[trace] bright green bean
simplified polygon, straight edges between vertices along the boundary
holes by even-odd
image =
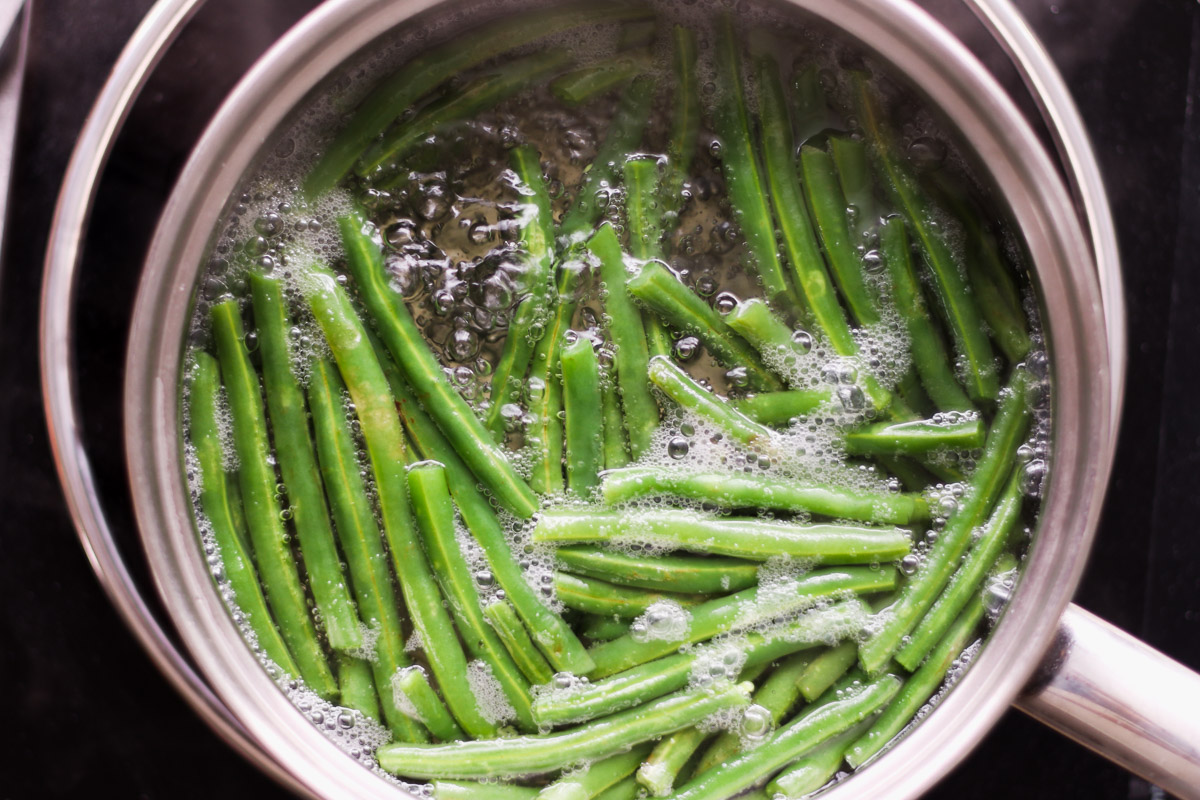
[[[627,621],[611,615],[586,615],[583,622],[580,626],[581,635],[585,638],[594,642],[609,641],[624,635],[629,632],[629,625]]]
[[[971,543],[972,532],[983,520],[1003,487],[1003,482],[1015,460],[1017,449],[1025,436],[1030,414],[1026,401],[1029,380],[1023,370],[1017,370],[1013,375],[1003,396],[982,456],[971,478],[967,491],[958,509],[949,520],[917,573],[906,582],[896,602],[882,613],[880,624],[860,648],[860,662],[869,674],[881,671],[901,644],[901,639],[910,632],[939,596]]]
[[[652,796],[659,797],[669,795],[684,766],[708,737],[710,733],[695,727],[691,727],[674,733],[660,740],[643,764],[637,770],[636,779]]]
[[[671,555],[658,556],[634,555],[592,547],[559,547],[555,554],[558,561],[567,571],[623,585],[661,591],[698,594],[714,594],[740,591],[757,583],[759,563],[733,558],[711,558]]]
[[[767,741],[727,762],[722,767],[699,775],[672,796],[673,800],[726,800],[761,782],[804,753],[853,726],[873,713],[897,694],[901,682],[892,675],[883,675],[853,693],[848,692],[842,697],[808,711],[774,733]]]
[[[404,550],[399,553],[393,547],[393,562],[404,561],[396,566],[414,628],[420,635],[422,647],[452,713],[467,734],[475,738],[487,738],[497,734],[496,723],[484,716],[472,692],[461,690],[469,685],[467,660],[431,569],[414,535],[404,541]],[[409,468],[407,478],[413,513],[424,541],[438,545],[435,551],[442,559],[449,556],[449,544],[456,547],[454,510],[446,487],[443,468],[435,462],[423,462]],[[459,598],[465,611],[466,598]]]
[[[532,535],[534,541],[559,543],[570,542],[647,542],[687,551],[761,560],[784,556],[820,563],[876,563],[896,560],[911,552],[911,539],[908,531],[896,528],[879,528],[840,524],[807,524],[752,518],[717,517],[689,510],[665,509],[626,511],[568,510],[548,510],[539,516]]]
[[[848,204],[848,209],[853,209],[850,218],[851,232],[857,235],[858,244],[864,244],[872,230],[879,224],[880,216],[876,199],[866,146],[862,140],[843,135],[829,136],[829,151],[835,164],[840,184]]]
[[[403,300],[390,286],[383,268],[381,243],[378,232],[356,212],[339,218],[343,245],[362,300],[378,327],[379,334],[411,386],[456,452],[503,507],[518,517],[529,518],[537,508],[537,502],[533,494],[462,397],[447,381],[441,366],[425,341]]]
[[[829,390],[786,390],[784,391],[757,393],[734,401],[734,407],[757,422],[769,425],[787,425],[794,419],[826,406],[833,400]]]
[[[538,650],[510,604],[503,600],[497,600],[484,607],[484,613],[520,670],[532,684],[546,684],[553,676],[553,671],[543,655]]]
[[[1020,516],[1022,501],[1022,470],[1019,466],[1013,472],[990,517],[955,574],[922,620],[913,631],[907,643],[896,654],[896,660],[909,671],[915,671],[926,655],[966,605],[970,597],[977,592],[985,576],[1009,541]]]
[[[414,665],[398,670],[392,681],[393,691],[401,694],[419,722],[426,726],[436,737],[444,741],[456,741],[464,739],[464,733],[429,682],[423,667]]]
[[[844,433],[842,440],[847,452],[856,455],[907,455],[922,454],[944,448],[952,448],[973,450],[983,446],[986,433],[982,420],[976,417],[947,420],[918,420],[895,423],[877,423]]]
[[[559,370],[559,362],[564,340],[576,307],[575,292],[582,266],[581,262],[568,262],[560,267],[557,285],[557,299],[553,314],[542,337],[535,348],[529,374],[530,414],[533,420],[526,429],[526,443],[529,449],[532,463],[529,483],[537,493],[542,495],[560,493],[564,488],[563,465],[563,426],[559,414],[562,409],[562,385],[554,373]]]
[[[928,312],[918,279],[914,271],[904,221],[897,216],[888,220],[881,228],[880,240],[883,259],[890,276],[894,304],[903,320],[909,336],[914,366],[924,388],[938,408],[945,410],[966,410],[972,407],[950,366],[949,357],[941,338]]]
[[[702,386],[665,356],[655,356],[650,359],[648,370],[650,380],[681,407],[712,422],[740,443],[750,445],[768,445],[773,437],[772,431],[749,418]]]
[[[884,131],[882,117],[864,75],[856,73],[853,78],[858,118],[869,140],[879,173],[887,189],[913,229],[934,279],[933,283],[939,296],[940,304],[960,357],[965,360],[967,394],[976,401],[994,400],[1000,388],[992,349],[976,303],[960,267],[946,242],[933,223],[934,216],[928,200]]]
[[[601,379],[601,393],[603,436],[603,464],[606,469],[617,468],[627,465],[630,459],[625,428],[625,423],[621,409],[621,402],[614,368],[610,365]]]
[[[234,498],[229,490],[230,482],[224,470],[224,456],[220,430],[220,378],[217,360],[207,353],[198,350],[188,374],[191,382],[187,397],[189,431],[196,455],[201,508],[208,522],[219,551],[223,570],[237,604],[267,657],[288,675],[299,676],[300,672],[270,614],[252,562],[249,548],[237,534],[237,525],[231,513]]]
[[[882,524],[904,524],[929,518],[925,499],[918,495],[862,491],[800,484],[792,480],[760,474],[714,473],[683,473],[665,468],[633,466],[606,472],[601,486],[605,504],[613,505],[641,498],[664,495],[697,500],[728,508],[764,508],[788,511],[804,511],[825,516]]]
[[[651,750],[651,745],[645,743],[634,747],[627,752],[613,755],[591,764],[584,769],[566,773],[556,781],[545,787],[538,795],[538,800],[590,800],[634,773],[638,766]]]
[[[590,578],[559,572],[554,577],[555,591],[561,603],[570,608],[594,614],[614,615],[621,618],[631,619],[640,615],[655,603],[667,600],[686,606],[694,605],[706,598],[685,594],[655,593],[621,586]]]
[[[516,776],[548,772],[582,762],[602,758],[692,725],[720,710],[744,706],[748,701],[750,684],[732,686],[715,692],[681,692],[640,707],[566,731],[542,736],[523,736],[492,742],[466,742],[444,745],[389,744],[379,748],[375,757],[385,771],[412,778],[468,778]]]
[[[372,665],[366,660],[338,652],[336,658],[340,705],[358,711],[368,718],[376,721],[380,720],[379,700],[372,674]]]
[[[589,675],[593,680],[611,675],[671,653],[684,643],[704,641],[724,632],[781,617],[810,606],[819,599],[851,592],[858,594],[887,591],[895,587],[896,573],[893,568],[846,567],[818,569],[805,574],[784,590],[770,592],[771,603],[759,604],[758,586],[728,596],[714,599],[688,609],[691,619],[683,641],[646,640],[638,641],[631,635],[593,646],[589,652],[596,665]]]
[[[292,324],[279,279],[252,272],[249,277],[263,369],[263,381],[278,466],[287,492],[287,500],[308,578],[308,582],[330,646],[341,651],[362,648],[363,640],[359,618],[343,574],[307,421],[308,409],[298,381],[292,369],[292,347],[289,341]]]
[[[714,357],[728,368],[745,368],[750,387],[760,391],[773,391],[783,388],[781,381],[761,363],[754,349],[729,328],[725,320],[702,299],[686,286],[663,264],[656,262],[645,263],[639,273],[627,281],[627,290],[663,320],[679,330],[699,338]]]
[[[765,787],[768,796],[777,797],[781,795],[788,800],[798,800],[815,792],[831,781],[841,767],[846,750],[871,726],[869,718],[809,751],[769,782]]]
[[[857,661],[858,649],[856,642],[850,641],[838,644],[814,656],[805,670],[798,680],[798,686],[805,699],[809,702],[813,702],[823,695],[827,689],[835,684]]]
[[[281,634],[296,663],[300,676],[313,691],[325,698],[336,698],[337,685],[318,640],[315,627],[309,615],[307,601],[275,498],[277,482],[270,455],[262,397],[258,376],[249,362],[239,308],[236,301],[228,300],[212,305],[211,314],[214,336],[232,418],[234,443],[239,463],[239,478],[255,561],[265,592]]]
[[[446,481],[445,468],[436,462],[426,462],[409,468],[409,486],[420,485],[419,503],[414,492],[414,506],[418,511],[418,519],[429,523],[419,525],[423,545],[436,579],[451,610],[457,627],[469,652],[487,665],[514,711],[519,725],[528,730],[533,728],[529,684],[497,634],[485,619],[470,566],[462,552],[454,522],[453,506]]]
[[[578,334],[572,342],[569,332],[561,353],[561,364],[565,438],[565,452],[568,489],[574,494],[584,497],[590,497],[599,483],[599,474],[602,468],[603,431],[597,432],[597,424],[603,424],[603,415],[598,360],[591,340]]]
[[[343,401],[346,390],[336,366],[326,359],[313,362],[308,384],[308,395],[319,462],[327,495],[363,622],[376,633],[373,662],[376,686],[386,689],[379,695],[385,719],[395,736],[403,741],[425,741],[425,734],[414,720],[400,712],[387,688],[396,671],[411,664],[405,650],[399,609],[380,532],[367,496],[356,449]]]

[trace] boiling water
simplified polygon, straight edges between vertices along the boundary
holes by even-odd
[[[556,221],[571,207],[619,103],[621,88],[572,107],[555,98],[543,81],[482,113],[427,133],[397,166],[391,164],[363,178],[354,177],[315,202],[305,201],[297,188],[345,112],[374,82],[426,42],[443,39],[461,20],[448,14],[403,33],[331,83],[290,128],[280,133],[232,203],[198,291],[191,343],[209,349],[208,308],[220,299],[247,297],[246,270],[262,270],[284,278],[295,326],[291,338],[294,371],[303,384],[314,360],[330,353],[301,296],[306,266],[315,259],[331,266],[348,289],[336,217],[356,205],[362,206],[384,242],[386,269],[451,383],[480,415],[489,409],[492,374],[522,293],[527,266],[519,235],[529,210],[508,158],[512,147],[526,143],[539,151]],[[764,355],[764,361],[793,388],[823,388],[839,401],[793,419],[767,450],[740,446],[709,421],[680,411],[660,395],[663,420],[642,463],[680,470],[770,474],[847,489],[898,493],[901,481],[876,463],[846,456],[840,434],[875,417],[862,395],[868,378],[893,391],[913,366],[901,313],[885,300],[879,324],[855,331],[858,357],[838,356],[819,330],[802,325],[802,311],[776,305],[808,352]],[[664,240],[668,264],[677,277],[721,314],[763,293],[726,196],[721,143],[708,126],[714,92],[712,6],[687,1],[655,3],[659,17],[649,70],[663,88],[672,86],[670,22],[680,22],[698,32],[700,101],[706,110],[675,225]],[[868,65],[877,77],[886,73],[877,64],[785,15],[739,4],[737,14],[745,27],[773,30],[772,48],[785,70],[816,66],[830,101],[825,126],[798,135],[820,144],[831,130],[858,136],[844,68]],[[908,157],[920,174],[950,173],[986,201],[970,163],[937,126],[935,116],[913,104],[892,78],[876,84],[906,116],[896,121]],[[928,530],[915,530],[915,551],[897,565],[905,575],[916,572],[937,532],[957,509],[978,452],[947,451],[934,454],[927,466],[942,477],[921,488],[933,511]],[[372,752],[390,734],[369,719],[321,700],[296,682],[280,679],[299,708],[358,760],[373,767]],[[718,395],[734,399],[749,395],[744,368],[718,362],[692,335],[674,336],[672,359]],[[781,622],[770,608],[761,608],[735,633],[686,649],[698,653],[693,687],[738,677],[740,635]],[[563,610],[553,593],[554,549],[531,543],[529,525],[501,514],[502,524],[529,580],[550,607]],[[596,342],[603,361],[612,358],[598,271],[585,255],[572,255],[585,261],[571,330]],[[577,67],[604,61],[619,47],[620,25],[585,26],[517,50],[517,56],[550,45],[567,49]],[[1044,382],[1036,388],[1034,432],[1021,452],[1027,494],[1039,495],[1048,456],[1048,403]],[[654,604],[630,626],[634,639],[685,641],[690,619],[688,609],[670,601]],[[878,225],[847,213],[863,234],[855,243],[870,287],[886,298],[889,281],[880,263]],[[472,661],[469,688],[480,700],[486,716],[503,724],[514,714],[486,664]],[[774,588],[782,595],[812,565],[779,559],[762,565],[760,603],[769,604]],[[670,115],[669,90],[661,90],[639,151],[666,160]],[[459,538],[484,603],[503,596],[469,532],[460,527]],[[1014,268],[1035,345],[1029,370],[1042,382],[1049,372],[1037,345],[1036,299],[1022,270]],[[508,419],[506,447],[518,469],[528,469],[524,431],[528,392]],[[937,210],[936,226],[962,265],[971,255],[963,223],[945,209]],[[711,720],[710,725],[738,729],[748,745],[763,737],[760,706]],[[618,185],[604,189],[601,216],[626,238],[624,189]],[[217,583],[231,600],[215,544],[197,503],[197,517]],[[1001,231],[1004,253],[1010,264],[1021,265],[1021,249],[1013,233]],[[626,550],[648,556],[664,551],[660,542],[622,542]],[[579,680],[562,675],[539,693],[571,691]],[[662,505],[649,499],[629,504],[628,514]],[[227,441],[225,468],[237,470],[236,453]],[[360,467],[372,494],[370,465],[362,453]],[[255,335],[249,321],[246,346],[254,358]],[[973,650],[956,662],[953,675],[964,670]],[[546,505],[577,503],[568,497],[549,497]],[[752,119],[757,107],[752,85],[747,85]],[[421,641],[408,642],[419,664]],[[881,214],[894,212],[878,192]]]

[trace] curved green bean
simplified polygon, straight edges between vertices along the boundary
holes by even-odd
[[[767,445],[773,438],[772,431],[744,415],[730,404],[720,399],[693,379],[666,356],[655,356],[650,359],[648,370],[650,380],[681,407],[706,419],[718,426],[738,442],[749,445]]]
[[[583,336],[578,336],[572,341],[566,341],[562,349],[561,364],[567,481],[569,491],[582,497],[590,497],[599,483],[599,476],[603,463],[603,430],[598,434],[596,427],[598,422],[603,426],[603,414],[598,360],[591,340]]]
[[[553,671],[544,657],[537,649],[513,608],[505,600],[497,600],[487,605],[483,610],[484,614],[505,646],[521,672],[532,684],[544,684],[550,681],[553,676]]]
[[[258,377],[249,361],[239,307],[236,301],[228,300],[213,305],[210,311],[219,360],[232,418],[233,438],[239,464],[239,478],[255,562],[279,630],[295,661],[301,678],[318,695],[329,699],[337,697],[337,685],[317,637],[317,633],[308,611],[307,602],[275,497],[277,482],[270,455],[262,396]]]
[[[402,694],[416,716],[416,720],[425,726],[441,741],[456,741],[464,739],[464,734],[440,697],[428,681],[424,668],[418,665],[413,665],[399,670],[392,679],[392,690]]]
[[[554,312],[542,337],[535,348],[528,381],[530,397],[530,415],[533,420],[526,429],[526,443],[530,452],[531,474],[529,483],[538,494],[547,495],[561,492],[564,486],[563,467],[563,426],[559,414],[563,407],[561,383],[554,373],[559,370],[564,336],[570,325],[576,306],[575,292],[582,267],[581,262],[568,262],[560,267],[557,285],[557,300]]]
[[[558,572],[553,580],[557,597],[566,607],[593,614],[612,615],[626,619],[631,619],[643,614],[652,604],[666,600],[673,601],[684,607],[695,605],[706,598],[685,594],[655,593],[621,586],[590,578]]]
[[[641,498],[664,495],[696,500],[727,508],[763,508],[790,511],[804,511],[825,516],[882,524],[903,525],[928,518],[927,502],[920,495],[861,491],[799,484],[795,480],[758,474],[702,473],[683,473],[660,467],[630,467],[605,472],[602,484],[603,501],[610,506]]]
[[[634,773],[652,748],[645,743],[634,747],[627,752],[613,755],[591,764],[584,769],[567,773],[554,782],[545,787],[538,795],[538,800],[590,800]]]
[[[385,771],[412,778],[469,778],[515,776],[542,773],[615,754],[628,748],[690,726],[720,710],[743,706],[748,703],[749,684],[732,686],[715,692],[681,692],[640,707],[566,731],[542,736],[522,736],[495,742],[465,742],[448,745],[389,744],[377,749],[377,761]]]
[[[897,423],[877,423],[844,433],[842,440],[847,452],[853,455],[905,455],[924,454],[944,448],[975,449],[982,447],[985,441],[986,430],[981,419],[975,417],[942,421],[937,419],[908,421]]]
[[[740,591],[758,583],[758,563],[735,558],[712,558],[672,555],[653,556],[635,555],[592,547],[559,547],[554,554],[560,565],[570,572],[619,584],[652,590],[690,594],[714,594]]]

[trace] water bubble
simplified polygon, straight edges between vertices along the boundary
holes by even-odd
[[[685,336],[674,343],[674,353],[677,359],[681,361],[687,361],[694,357],[699,348],[700,344],[699,340],[693,336]]]
[[[256,332],[251,331],[245,334],[243,338],[244,344],[247,352],[252,353],[258,348],[258,337]]]
[[[742,715],[741,726],[741,733],[748,739],[755,741],[764,739],[769,735],[773,727],[773,719],[769,710],[758,704],[753,704],[746,708]]]
[[[794,349],[806,354],[812,350],[813,344],[813,336],[804,330],[796,330],[792,335],[791,339]]]
[[[849,386],[839,386],[837,390],[837,395],[840,403],[845,410],[851,412],[856,412],[864,410],[866,406],[865,396],[861,388],[855,385]]]
[[[1021,489],[1027,495],[1035,498],[1040,496],[1047,469],[1045,461],[1039,459],[1035,459],[1024,466],[1021,478]]]
[[[746,367],[739,366],[729,370],[725,374],[726,380],[733,386],[739,388],[745,388],[749,383],[749,377]]]
[[[947,149],[944,143],[932,137],[924,136],[915,139],[908,145],[908,155],[919,169],[932,169],[938,166],[946,159]]]
[[[470,361],[478,354],[480,347],[479,337],[473,330],[466,328],[456,328],[452,332],[446,342],[446,350],[453,361],[463,362]],[[466,373],[471,376],[469,368]]]
[[[674,437],[668,443],[667,451],[669,456],[674,459],[681,459],[688,455],[690,444],[688,440],[682,437]]]
[[[874,275],[879,274],[884,270],[884,261],[879,251],[875,249],[870,249],[862,256],[862,265],[865,273]]]
[[[418,242],[418,235],[415,224],[410,220],[406,219],[402,219],[391,225],[386,228],[384,236],[387,243],[393,247],[398,248]]]

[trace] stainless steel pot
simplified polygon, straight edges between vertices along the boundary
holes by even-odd
[[[986,647],[964,679],[927,720],[868,769],[835,788],[830,796],[911,797],[926,789],[967,752],[1013,701],[1183,797],[1200,797],[1200,683],[1195,675],[1067,605],[1082,570],[1111,463],[1122,367],[1109,344],[1121,349],[1123,324],[1113,282],[1115,258],[1106,206],[1081,128],[1053,70],[1046,71],[1005,2],[974,2],[1024,63],[1041,101],[1045,103],[1090,225],[1091,245],[1052,163],[1010,100],[965,49],[927,15],[902,0],[793,0],[794,4],[848,31],[907,75],[964,134],[1012,208],[1042,285],[1053,364],[1056,429],[1052,473],[1039,533],[1017,591]],[[44,381],[61,474],[95,565],[160,662],[205,716],[272,773],[314,797],[396,797],[397,790],[356,767],[287,703],[245,647],[213,588],[194,534],[180,463],[177,374],[195,281],[217,219],[240,177],[281,120],[326,74],[385,30],[436,4],[431,0],[384,3],[367,0],[334,0],[304,20],[261,61],[230,98],[194,152],[166,209],[149,255],[134,321],[127,371],[127,419],[147,420],[148,427],[127,429],[130,475],[144,542],[161,596],[200,671],[198,677],[159,639],[94,513],[87,467],[73,453],[74,409],[69,386],[66,323],[53,310],[68,308],[76,243],[69,235],[86,215],[89,193],[80,183],[94,177],[125,105],[157,53],[193,2],[162,2],[140,33],[142,47],[118,66],[128,70],[123,88],[104,95],[110,112],[85,131],[93,150],[82,149],[68,176],[47,266],[43,326]],[[1019,694],[1040,666],[1042,670],[1032,694]],[[1096,262],[1108,284],[1108,319]],[[1154,688],[1140,697],[1128,694],[1132,687]]]

